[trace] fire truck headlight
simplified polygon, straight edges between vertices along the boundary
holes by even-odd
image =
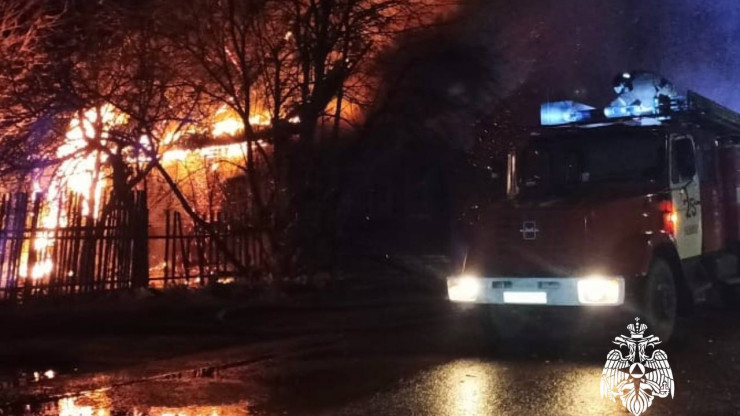
[[[450,301],[457,302],[472,302],[476,300],[482,291],[483,285],[481,280],[473,276],[456,276],[447,278],[448,296]]]
[[[624,279],[599,276],[590,276],[579,280],[577,285],[579,302],[586,305],[621,305],[624,301]]]

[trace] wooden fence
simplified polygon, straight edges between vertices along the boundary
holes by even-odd
[[[149,236],[150,244],[150,279],[153,285],[161,286],[180,285],[201,285],[253,280],[263,271],[268,260],[264,234],[248,225],[247,219],[238,215],[228,215],[222,212],[211,214],[205,217],[207,225],[198,225],[177,211],[165,211],[163,234],[153,234]]]
[[[0,301],[20,302],[33,296],[75,294],[135,287],[144,287],[148,285],[147,210],[145,194],[135,193],[126,205],[109,199],[102,203],[100,209],[92,215],[88,201],[77,195],[71,195],[52,203],[46,202],[41,194],[16,193],[0,196]]]
[[[269,259],[263,234],[249,226],[246,218],[222,213],[207,215],[205,224],[198,225],[177,211],[165,211],[163,224],[150,225],[145,192],[138,192],[125,204],[109,199],[103,202],[93,216],[88,201],[78,195],[72,195],[50,204],[43,195],[21,193],[0,195],[0,302],[22,302],[30,297],[80,294],[149,286],[163,287],[175,285],[201,286],[215,283],[252,282],[262,274]]]

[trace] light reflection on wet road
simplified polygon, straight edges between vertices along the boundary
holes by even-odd
[[[474,359],[460,359],[433,368],[383,394],[376,395],[367,400],[352,404],[344,408],[332,410],[321,414],[362,415],[378,414],[391,415],[409,414],[457,416],[567,414],[596,415],[622,415],[624,411],[612,403],[600,400],[598,391],[601,369],[595,366],[584,366],[576,369],[565,365],[554,365],[544,369],[537,366],[518,366],[514,363],[498,363]]]
[[[106,391],[89,393],[78,397],[64,398],[52,403],[45,404],[40,408],[24,414],[71,416],[115,416],[119,415],[142,416],[230,416],[249,415],[248,403],[245,401],[228,404],[172,406],[162,405],[149,405],[143,403],[129,407],[114,407],[110,397]]]
[[[35,406],[20,414],[29,415],[98,416],[131,416],[331,415],[447,415],[451,416],[516,415],[626,415],[620,404],[599,397],[599,383],[605,355],[612,347],[609,337],[597,342],[579,344],[585,337],[568,340],[568,347],[557,351],[557,345],[530,345],[520,351],[504,354],[492,351],[480,341],[480,329],[457,317],[447,317],[436,322],[426,322],[414,328],[350,333],[325,350],[288,358],[277,358],[239,367],[227,368],[201,376],[146,381]],[[691,335],[685,343],[665,345],[676,379],[676,399],[657,399],[646,415],[678,414],[740,415],[740,409],[733,396],[740,383],[740,347],[740,331],[736,323],[715,313],[695,319],[690,325]]]
[[[224,378],[205,382],[190,380],[168,381],[92,393],[80,397],[66,398],[46,405],[34,414],[69,416],[111,416],[120,415],[143,416],[218,416],[276,414],[363,415],[402,415],[406,414],[464,416],[520,414],[543,414],[541,409],[549,409],[547,414],[571,414],[574,409],[583,410],[577,414],[592,415],[620,415],[625,413],[619,407],[598,397],[598,388],[601,369],[596,366],[582,366],[578,368],[563,364],[555,364],[545,367],[512,363],[500,363],[477,359],[458,359],[430,367],[407,379],[402,379],[366,397],[328,410],[315,407],[316,403],[309,403],[305,409],[296,409],[289,405],[281,410],[267,410],[252,406],[246,401],[230,402],[237,399],[229,396],[255,393],[250,389],[227,392],[226,384],[234,387],[240,377],[248,378],[255,373],[241,374],[238,369]],[[353,360],[333,361],[331,366],[338,366],[356,374],[365,372],[368,364],[359,365]],[[212,399],[228,404],[202,402],[195,390],[202,392],[211,389]],[[147,393],[156,390],[172,391],[170,398],[155,397]],[[318,383],[313,386],[304,386],[303,394],[312,394]],[[327,368],[321,369],[313,363],[312,370],[326,375]],[[382,360],[375,359],[372,366],[384,366]],[[346,382],[355,383],[354,376],[349,376]],[[182,405],[189,400],[199,404]],[[331,376],[323,380],[333,383]],[[332,390],[331,384],[322,387]]]

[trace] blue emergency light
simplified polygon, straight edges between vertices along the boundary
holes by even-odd
[[[545,103],[541,105],[541,126],[559,126],[575,124],[583,125],[583,124],[606,123],[623,119],[637,119],[644,120],[645,124],[653,124],[670,116],[670,113],[681,111],[685,108],[686,102],[684,98],[679,97],[670,101],[668,106],[664,108],[657,104],[649,106],[641,105],[613,105],[600,110],[585,104],[569,101],[564,101]]]
[[[649,72],[619,73],[614,83],[614,89],[618,95],[610,105],[602,109],[598,109],[582,103],[571,101],[560,101],[541,104],[541,126],[555,126],[575,124],[586,125],[617,122],[618,121],[637,122],[641,124],[652,124],[659,123],[669,117],[671,113],[683,111],[687,108],[687,100],[677,94],[674,86],[664,78]]]
[[[595,108],[582,103],[571,101],[559,101],[555,102],[545,103],[541,105],[541,125],[546,126],[554,126],[582,122],[591,119]]]
[[[656,107],[651,106],[637,105],[627,105],[625,106],[612,106],[604,108],[604,116],[608,118],[636,117],[650,115],[657,115]]]

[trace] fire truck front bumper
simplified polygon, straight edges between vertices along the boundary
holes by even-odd
[[[599,276],[548,278],[530,277],[520,278],[464,276],[451,276],[447,278],[448,297],[450,301],[454,302],[501,305],[538,305],[561,306],[617,306],[624,304],[625,294],[625,281],[623,277]]]

